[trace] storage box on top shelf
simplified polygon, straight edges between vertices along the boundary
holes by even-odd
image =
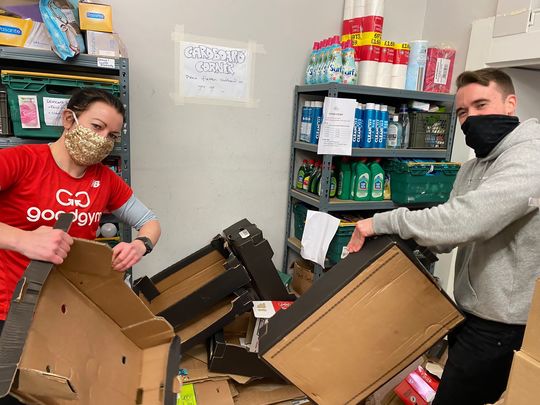
[[[8,70],[1,70],[1,82],[6,87],[14,135],[21,137],[48,138],[58,138],[63,130],[61,114],[74,91],[84,87],[97,87],[108,91],[117,96],[120,95],[118,79],[95,77]]]
[[[207,331],[208,326],[220,320],[230,314],[231,306],[239,305],[238,310],[246,311],[250,307],[244,308],[250,302],[250,297],[247,291],[234,296],[234,292],[249,284],[251,280],[243,265],[226,249],[222,238],[216,236],[211,244],[172,265],[150,278],[145,276],[135,281],[134,288],[151,311],[155,314],[163,317],[168,320],[179,334],[185,346],[192,346],[197,342],[210,336],[215,330],[211,332]]]
[[[176,392],[180,386],[177,378],[180,359],[180,341],[174,334],[172,326],[164,319],[153,315],[123,280],[123,274],[111,269],[112,251],[108,246],[95,242],[75,239],[68,256],[61,265],[54,266],[46,262],[32,261],[16,287],[0,340],[0,397],[10,392],[30,404],[110,404],[125,405],[137,403],[151,405],[159,404],[170,405],[176,404]],[[64,215],[59,220],[66,226]]]
[[[85,36],[87,48],[87,53],[91,55],[116,58],[121,57],[127,57],[127,50],[117,33],[110,33],[94,31],[86,31]]]
[[[112,33],[113,31],[112,11],[112,7],[109,5],[90,2],[79,2],[79,12],[80,26],[81,30],[85,30],[105,32]]]
[[[368,240],[360,252],[352,254],[337,264],[286,310],[280,311],[271,318],[259,343],[259,356],[314,401],[319,404],[358,403],[364,399],[410,364],[463,320],[463,316],[413,254],[412,250],[400,240],[385,236]]]

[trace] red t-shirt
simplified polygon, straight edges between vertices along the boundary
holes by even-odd
[[[0,222],[24,230],[34,230],[43,225],[53,227],[59,213],[70,212],[76,215],[69,232],[71,236],[87,239],[94,239],[103,212],[110,212],[121,207],[132,195],[132,190],[117,174],[101,163],[88,167],[82,178],[74,178],[59,168],[53,158],[49,146],[43,144],[18,146],[0,150]],[[6,318],[11,298],[16,285],[29,263],[29,259],[14,251],[0,250],[0,321]]]

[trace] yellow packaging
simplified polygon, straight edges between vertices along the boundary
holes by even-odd
[[[85,3],[79,2],[79,10],[80,26],[81,30],[87,30],[113,33],[112,14],[112,7],[108,5],[89,3]]]
[[[26,20],[12,17],[0,16],[0,45],[6,45],[20,47],[24,46],[33,26],[33,22],[30,20]]]

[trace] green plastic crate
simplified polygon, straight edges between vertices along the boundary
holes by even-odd
[[[54,100],[69,99],[74,91],[79,88],[90,87],[100,88],[108,91],[116,96],[120,95],[119,81],[114,79],[41,73],[37,72],[29,72],[1,70],[1,81],[6,86],[9,109],[11,117],[13,134],[19,137],[44,138],[58,138],[61,134],[64,127],[46,124],[44,106],[44,98],[51,98],[49,106],[54,106]],[[36,96],[39,120],[39,128],[23,128],[21,121],[21,107],[19,101],[19,96]]]
[[[387,167],[390,173],[390,182],[392,201],[398,204],[431,203],[440,203],[448,201],[453,185],[461,164],[452,162],[413,162],[397,161],[393,160]]]
[[[295,203],[293,207],[294,217],[294,232],[295,238],[301,240],[303,234],[308,208],[304,204],[300,203]]]
[[[353,222],[344,222],[342,221],[339,226],[337,231],[329,246],[327,254],[327,258],[329,262],[333,265],[340,261],[344,246],[346,247],[353,233],[356,224]]]

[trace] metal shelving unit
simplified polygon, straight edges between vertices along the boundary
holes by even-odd
[[[98,57],[90,55],[81,54],[70,60],[64,61],[51,51],[36,50],[23,48],[0,46],[0,69],[7,69],[42,72],[72,74],[86,74],[101,77],[119,79],[120,98],[126,110],[126,119],[122,134],[121,140],[115,147],[111,155],[120,158],[122,170],[122,177],[126,183],[131,184],[130,145],[129,102],[129,64],[127,58],[118,58]],[[51,139],[41,138],[20,138],[13,136],[0,136],[0,149],[19,145],[51,142]],[[125,241],[131,241],[131,229],[127,227],[121,227],[121,239]]]
[[[412,100],[423,101],[443,106],[452,114],[446,149],[375,149],[353,148],[352,157],[408,158],[439,159],[450,160],[456,119],[454,108],[454,96],[449,94],[433,93],[365,86],[334,84],[324,84],[322,85],[308,85],[296,86],[295,91],[293,114],[292,140],[287,214],[286,221],[286,231],[283,268],[286,269],[289,264],[290,251],[300,254],[300,241],[291,234],[294,201],[300,201],[322,212],[365,211],[387,210],[399,207],[393,201],[386,201],[361,202],[329,198],[329,188],[333,155],[319,155],[322,159],[321,196],[319,196],[295,189],[297,171],[301,160],[297,154],[317,154],[317,145],[299,141],[299,134],[301,119],[301,107],[305,101],[323,101],[325,97],[353,98],[365,103],[370,102],[397,106]],[[315,265],[315,278],[321,277],[323,270],[319,265]],[[426,204],[421,207],[430,206]]]

